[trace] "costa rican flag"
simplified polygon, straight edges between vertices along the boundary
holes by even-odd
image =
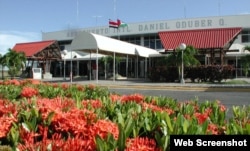
[[[109,27],[112,28],[118,28],[119,26],[119,22],[114,21],[110,19],[109,20]]]

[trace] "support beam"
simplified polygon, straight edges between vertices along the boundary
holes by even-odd
[[[220,51],[220,57],[221,65],[224,65],[224,54],[225,56],[224,51],[222,48]]]
[[[99,68],[98,63],[98,52],[99,54],[98,49],[97,47],[96,54],[96,78],[95,76],[97,84],[98,82],[98,75],[99,71],[98,73]]]
[[[128,56],[127,54],[126,61],[126,76],[128,79]]]
[[[147,70],[148,66],[147,59],[145,56],[145,76],[144,76],[146,80],[148,72]]]
[[[113,81],[115,81],[115,75],[116,77],[115,72],[115,65],[116,67],[115,63],[116,65],[115,56],[115,51],[113,54]]]

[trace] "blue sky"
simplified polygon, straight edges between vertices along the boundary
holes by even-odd
[[[250,0],[0,0],[0,53],[2,54],[6,53],[7,49],[13,47],[16,43],[23,42],[29,42],[42,40],[41,32],[47,32],[63,30],[70,28],[81,28],[99,26],[108,26],[108,19],[112,19],[114,20],[118,18],[127,23],[131,23],[147,21],[162,20],[167,20],[185,18],[189,18],[225,15],[250,14]]]

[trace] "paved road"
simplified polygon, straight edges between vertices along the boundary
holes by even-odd
[[[108,87],[111,92],[115,92],[119,94],[131,94],[138,93],[142,94],[146,96],[160,96],[171,97],[179,101],[185,101],[197,99],[201,102],[208,101],[212,101],[219,100],[223,104],[229,109],[231,109],[232,106],[237,105],[241,106],[246,105],[250,105],[250,84],[244,85],[237,85],[205,84],[198,84],[188,83],[183,85],[176,83],[154,83],[142,81],[135,80],[115,81],[117,82],[106,80],[101,80],[97,83],[94,81],[84,81],[75,81],[72,83],[85,85],[88,84],[96,84],[96,85]],[[69,81],[53,81],[56,82],[62,82],[69,83]],[[232,110],[229,110],[229,114],[232,114]],[[245,80],[250,82],[249,78],[243,80]]]
[[[215,100],[219,100],[225,103],[234,104],[250,104],[250,93],[246,92],[217,92],[197,91],[183,91],[177,90],[179,91],[171,90],[157,90],[151,89],[153,90],[134,89],[124,89],[120,88],[114,89],[115,88],[110,88],[111,93],[112,92],[115,92],[121,94],[129,94],[138,93],[142,94],[146,96],[162,96],[171,97],[176,99],[179,101],[191,100],[196,98],[197,96],[199,101],[204,101],[208,100],[211,101]]]
[[[199,99],[197,100],[201,102],[208,101],[213,101],[218,100],[229,109],[228,114],[230,117],[232,114],[232,109],[231,111],[232,106],[237,105],[241,105],[239,106],[246,105],[250,105],[250,93],[248,92],[216,92],[196,91],[183,91],[177,90],[179,91],[169,90],[151,90],[131,89],[123,89],[119,88],[115,89],[113,88],[109,88],[110,92],[114,92],[120,94],[131,94],[138,93],[142,94],[146,96],[161,96],[170,97],[175,99],[178,101],[182,101],[193,100],[197,98]]]

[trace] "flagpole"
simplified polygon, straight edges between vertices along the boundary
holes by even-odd
[[[114,0],[114,18],[117,18],[116,13],[116,0]]]
[[[116,13],[116,0],[114,0],[114,9],[113,7],[114,11],[114,18],[117,18]],[[119,33],[118,34],[119,30],[118,32],[119,28],[119,25],[117,28],[117,39],[120,40]],[[118,20],[117,19],[117,21],[118,21]]]
[[[117,29],[117,37],[119,41],[120,39],[119,30],[119,26]]]

